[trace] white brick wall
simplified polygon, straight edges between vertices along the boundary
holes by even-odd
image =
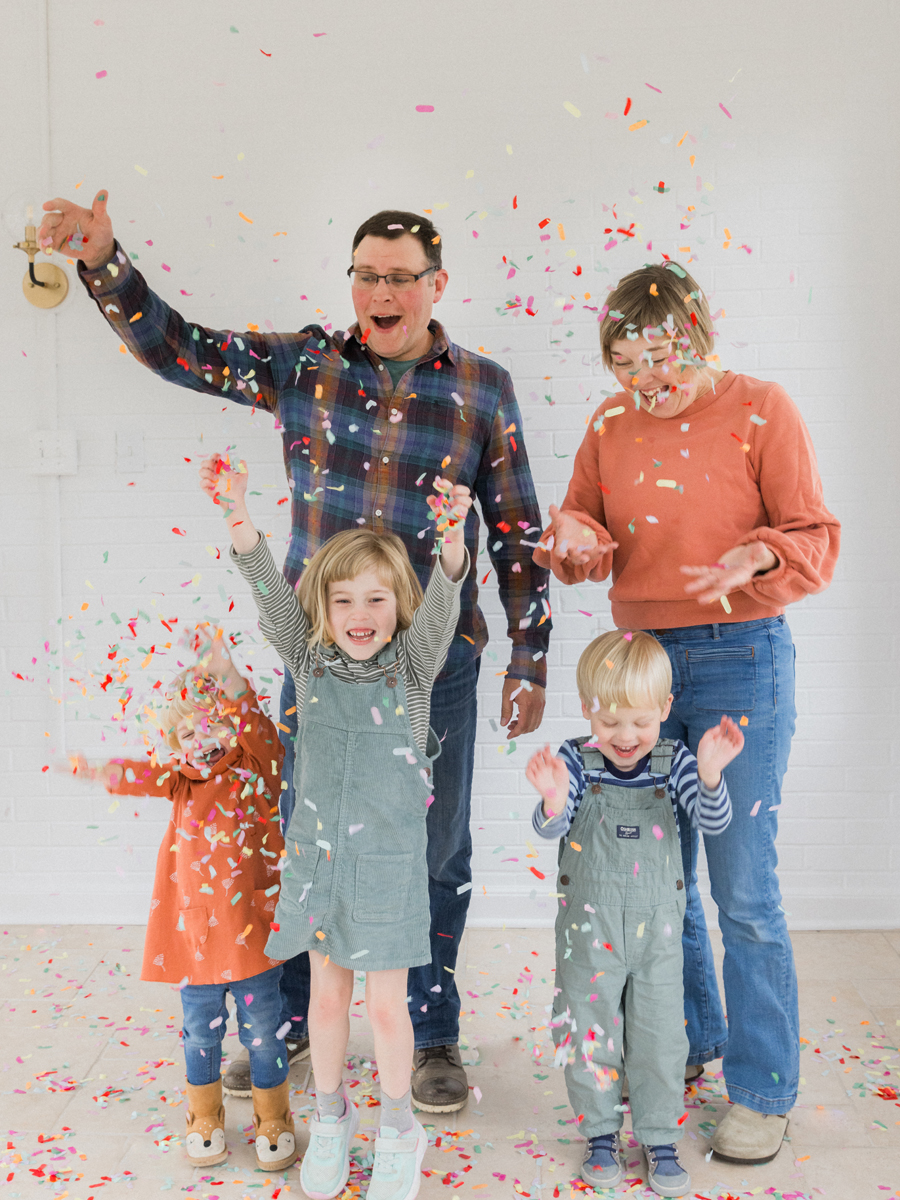
[[[378,207],[434,208],[452,284],[437,313],[458,342],[488,349],[515,378],[541,507],[562,499],[586,418],[611,383],[598,365],[595,317],[581,308],[583,291],[599,299],[624,272],[664,251],[688,263],[718,309],[722,364],[783,383],[810,423],[829,502],[844,523],[844,548],[833,587],[790,612],[798,653],[798,726],[782,814],[780,853],[785,904],[795,928],[900,924],[896,725],[897,401],[893,375],[898,267],[893,222],[899,179],[887,142],[898,115],[893,91],[896,12],[866,0],[849,23],[836,0],[808,9],[772,1],[645,5],[638,16],[610,4],[460,3],[397,9],[378,0],[312,9],[282,1],[246,5],[227,19],[216,2],[113,7],[102,19],[85,0],[41,7],[0,3],[21,34],[0,47],[0,65],[11,102],[0,136],[8,187],[86,198],[108,185],[117,232],[152,284],[193,319],[221,327],[295,328],[317,318],[341,328],[352,318],[343,275],[353,228]],[[105,650],[140,608],[138,645],[164,641],[158,618],[223,614],[220,586],[236,603],[228,627],[243,634],[247,663],[277,686],[274,655],[259,645],[250,597],[205,547],[224,545],[221,523],[197,491],[191,459],[232,442],[252,465],[258,517],[278,545],[288,530],[279,442],[268,420],[166,386],[126,358],[79,288],[56,314],[27,308],[19,288],[24,259],[0,254],[3,365],[0,683],[0,915],[9,920],[143,921],[162,820],[155,801],[120,802],[40,768],[66,752],[109,754],[139,737],[103,723],[114,706],[99,690],[68,682],[106,665]],[[549,922],[555,847],[529,848],[532,795],[522,773],[530,747],[580,732],[573,668],[584,642],[611,621],[604,587],[553,588],[554,624],[545,726],[510,754],[493,728],[506,654],[501,609],[489,582],[483,594],[494,638],[483,665],[475,788],[473,922]],[[77,433],[79,473],[56,480],[29,472],[28,435],[52,427]],[[142,433],[147,469],[134,475],[116,472],[116,433]],[[606,250],[603,228],[640,223],[640,243]],[[535,296],[538,317],[497,312],[512,295]],[[151,663],[143,687],[171,673],[171,658]],[[521,268],[509,284],[503,254]],[[576,294],[570,313],[553,303]]]

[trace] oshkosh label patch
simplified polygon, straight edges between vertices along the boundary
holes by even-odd
[[[635,840],[640,838],[640,827],[633,825],[623,825],[619,824],[617,827],[617,837],[624,839],[633,839]]]

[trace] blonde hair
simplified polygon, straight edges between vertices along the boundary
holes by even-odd
[[[415,610],[423,602],[423,592],[410,562],[406,548],[400,538],[392,534],[380,534],[367,529],[345,530],[328,539],[313,556],[297,584],[297,595],[309,621],[309,644],[333,645],[334,639],[328,623],[328,585],[343,580],[351,580],[367,570],[373,570],[396,597],[397,613],[397,632],[410,627]]]
[[[177,727],[181,719],[187,717],[193,718],[207,716],[215,711],[215,699],[205,694],[204,682],[211,679],[195,666],[185,669],[175,676],[166,692],[167,705],[161,713],[160,726],[163,738],[170,749],[177,752],[182,749],[177,733]]]
[[[601,635],[592,641],[580,656],[576,671],[577,688],[581,699],[590,709],[596,701],[601,707],[609,709],[615,706],[634,708],[649,706],[664,708],[672,689],[672,673],[670,661],[661,644],[648,633],[641,631],[616,630]]]
[[[707,300],[695,280],[681,267],[669,262],[662,264],[649,264],[623,277],[607,298],[608,311],[600,324],[600,342],[603,365],[612,371],[612,343],[626,338],[629,333],[648,340],[670,336],[674,344],[675,352],[686,364],[701,369],[707,367],[707,358],[712,356],[714,333]]]

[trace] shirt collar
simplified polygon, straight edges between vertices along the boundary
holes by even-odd
[[[422,357],[421,362],[427,362],[442,359],[455,366],[456,362],[454,351],[455,347],[450,341],[442,324],[433,318],[429,323],[428,328],[434,339],[433,344],[427,354]],[[371,361],[376,365],[382,362],[379,356],[367,345],[362,343],[358,323],[354,323],[346,332],[347,341],[353,341],[360,350],[364,351]]]

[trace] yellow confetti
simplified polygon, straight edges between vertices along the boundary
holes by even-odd
[[[727,614],[731,614],[732,610],[731,606],[726,596],[723,595],[720,599],[720,603],[721,603],[724,610]]]
[[[580,110],[573,104],[569,101],[565,101],[563,104],[564,109],[576,118],[580,118],[581,114]]]
[[[677,487],[677,483],[675,480],[659,479],[655,482],[658,487],[669,488],[673,489]]]
[[[146,177],[148,175],[148,171],[139,165],[135,164],[134,169]]]
[[[645,928],[645,922],[641,922],[637,929],[636,936],[639,940],[643,937]]]

